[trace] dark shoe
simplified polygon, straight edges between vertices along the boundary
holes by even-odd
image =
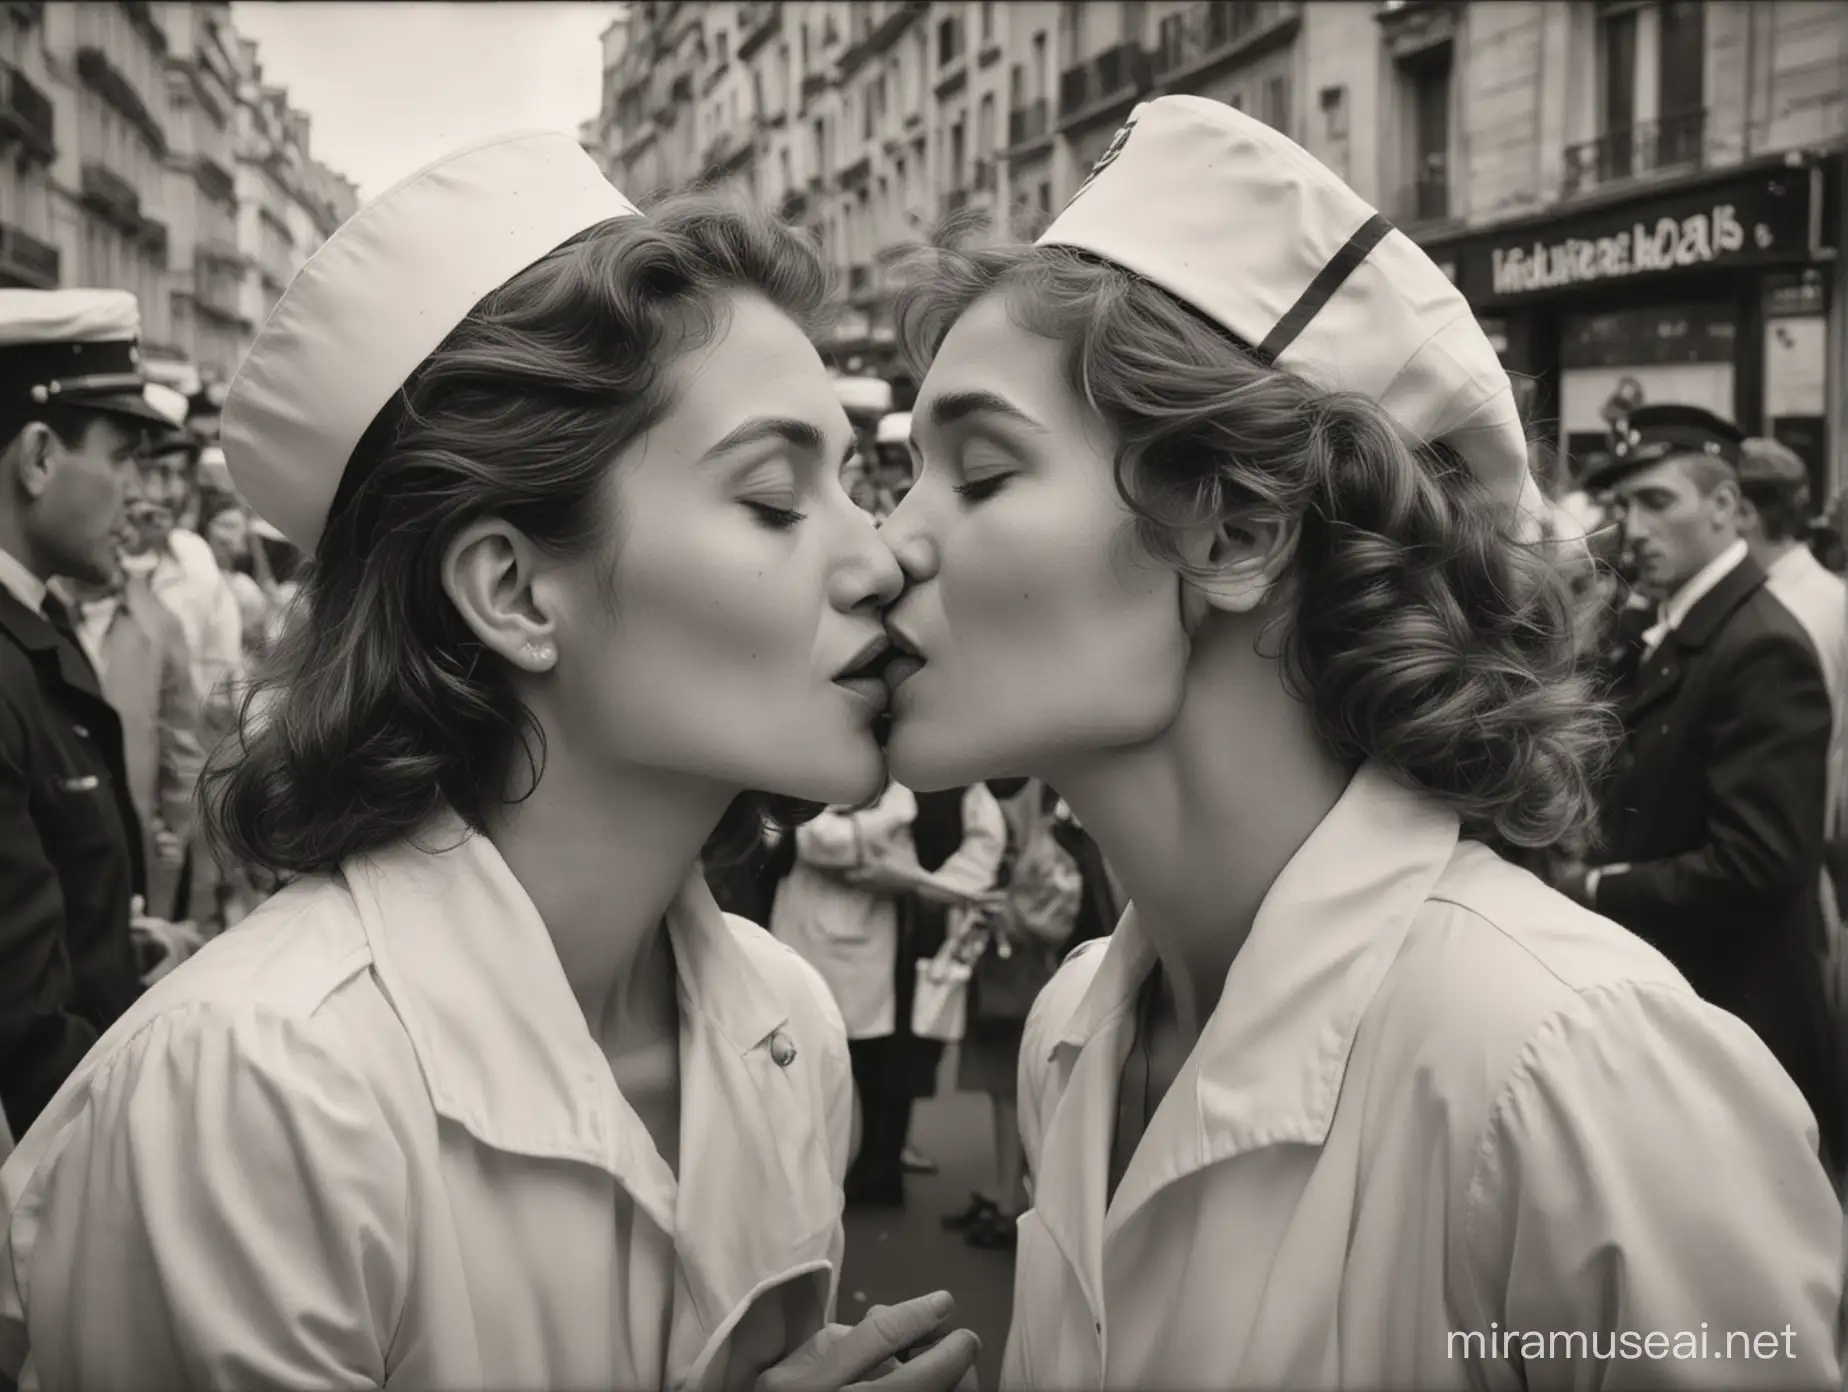
[[[991,1214],[999,1213],[995,1202],[979,1194],[972,1194],[969,1205],[962,1211],[942,1217],[941,1226],[946,1231],[969,1231]]]
[[[1017,1218],[1002,1215],[998,1209],[992,1208],[964,1231],[964,1242],[971,1247],[986,1250],[1015,1251],[1017,1243]]]
[[[932,1159],[908,1145],[902,1152],[901,1161],[904,1171],[911,1174],[932,1175],[938,1173],[939,1165]]]

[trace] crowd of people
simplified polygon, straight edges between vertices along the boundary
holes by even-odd
[[[921,386],[903,422],[851,421],[812,341],[832,288],[815,246],[764,210],[690,194],[638,211],[567,135],[501,138],[441,160],[342,228],[293,282],[215,419],[145,383],[133,297],[105,291],[0,292],[0,1095],[15,1145],[0,1171],[0,1380],[23,1387],[480,1385],[949,1391],[977,1353],[942,1291],[837,1325],[843,1204],[904,1204],[913,1111],[958,1045],[957,1085],[992,1099],[993,1180],[943,1225],[1016,1258],[1006,1386],[1838,1385],[1842,1374],[1848,1005],[1839,884],[1847,611],[1800,458],[1696,405],[1635,406],[1614,420],[1609,455],[1545,490],[1504,368],[1457,290],[1418,247],[1278,132],[1217,102],[1168,96],[1141,106],[1035,245],[937,252],[898,315]],[[1713,1327],[1718,1351],[1613,1354],[1629,1334]],[[1733,1336],[1784,1330],[1777,1360]]]

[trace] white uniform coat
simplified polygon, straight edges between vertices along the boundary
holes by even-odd
[[[1656,950],[1459,836],[1455,816],[1365,767],[1267,896],[1200,1041],[1164,1097],[1107,1210],[1105,1197],[1120,1073],[1133,1040],[1137,991],[1156,960],[1131,908],[1113,938],[1074,953],[1035,1004],[1021,1047],[1020,1109],[1035,1205],[1020,1221],[1014,1312],[1002,1385],[1074,1392],[1084,1388],[1839,1387],[1844,1215],[1816,1155],[1816,1125],[1802,1097],[1747,1025],[1701,1001]],[[1754,1339],[1753,1357],[1725,1358],[1728,1331]]]
[[[97,1044],[0,1171],[0,1370],[30,1389],[345,1387],[492,1389],[744,1387],[829,1318],[842,1245],[841,1188],[849,1144],[851,1086],[841,1017],[816,973],[757,926],[724,917],[696,874],[666,916],[679,975],[681,1103],[679,1183],[616,1086],[533,905],[491,843],[453,825],[287,889],[158,984]]]

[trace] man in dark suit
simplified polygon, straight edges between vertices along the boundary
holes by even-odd
[[[46,583],[57,575],[92,584],[110,579],[144,430],[158,416],[144,400],[136,300],[125,291],[0,291],[0,1105],[13,1132],[22,1135],[96,1039],[136,999],[141,987],[131,932],[131,901],[144,880],[139,820],[129,795],[121,725],[73,631],[69,611]]]
[[[1772,595],[1739,534],[1739,467],[1743,434],[1728,422],[1698,408],[1662,406],[1634,410],[1592,486],[1616,491],[1644,586],[1663,599],[1623,698],[1626,743],[1604,799],[1602,865],[1567,873],[1566,890],[1662,949],[1704,998],[1738,1015],[1758,1032],[1808,1099],[1833,1159],[1842,1159],[1841,1090],[1827,1047],[1826,1005],[1814,945],[1821,939],[1819,884],[1831,710],[1819,658],[1802,627]]]

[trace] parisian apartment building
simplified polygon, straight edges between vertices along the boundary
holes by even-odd
[[[265,82],[256,46],[235,34],[228,3],[26,2],[0,3],[0,285],[18,287],[89,286],[128,289],[139,297],[150,374],[190,392],[221,389],[293,273],[357,205],[355,187],[311,157],[309,118],[290,107],[286,92]]]
[[[1173,92],[1222,99],[1282,132],[1332,168],[1430,253],[1466,294],[1513,374],[1536,438],[1579,457],[1600,447],[1613,394],[1700,403],[1786,441],[1809,461],[1823,497],[1842,485],[1848,369],[1848,279],[1837,264],[1844,238],[1843,175],[1848,153],[1848,5],[1835,0],[1225,0],[1056,3],[1051,0],[812,0],[808,3],[632,3],[604,35],[602,110],[580,133],[616,183],[637,200],[693,184],[734,186],[810,227],[833,261],[849,304],[830,349],[838,361],[889,368],[895,252],[936,239],[1032,238],[1062,208],[1138,101]]]

